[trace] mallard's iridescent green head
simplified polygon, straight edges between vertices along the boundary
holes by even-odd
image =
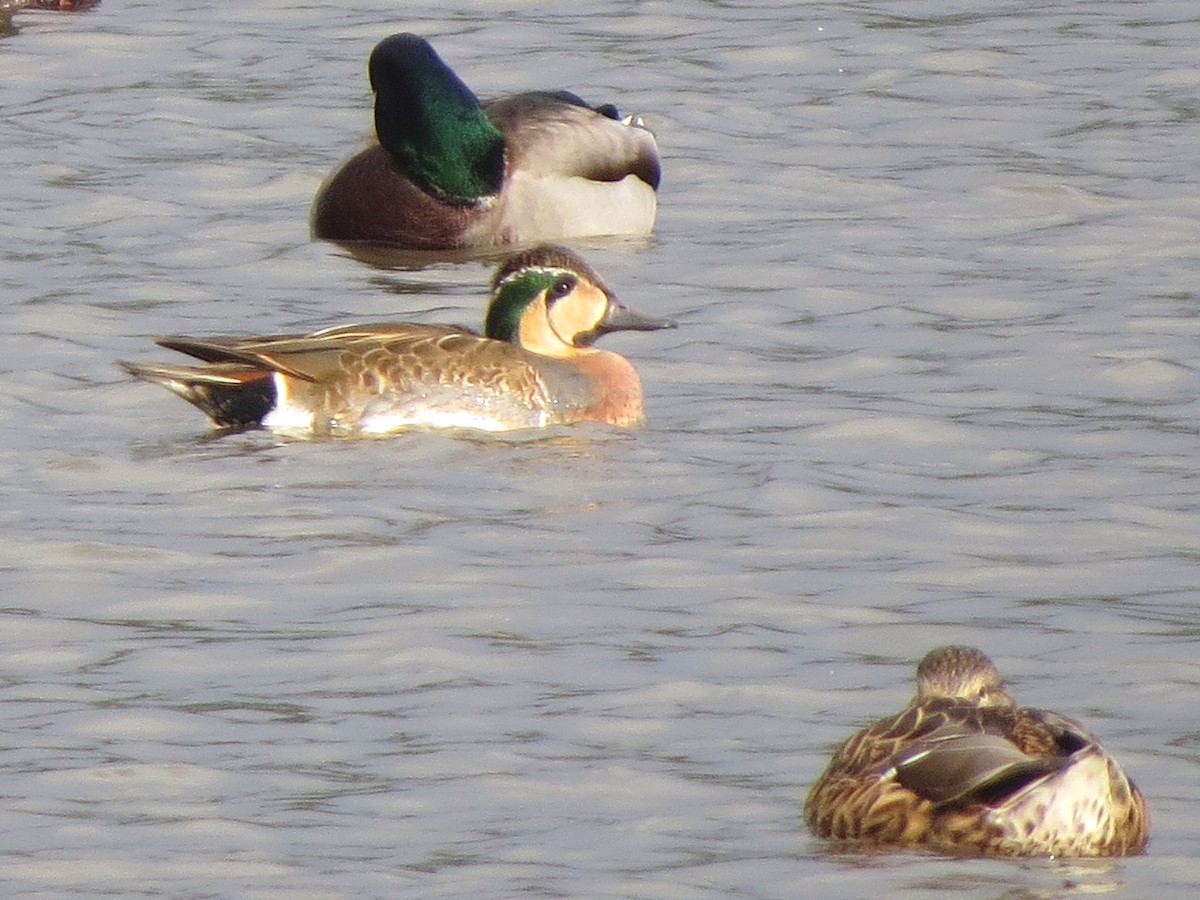
[[[380,144],[415,180],[447,200],[466,204],[499,192],[504,175],[504,139],[485,114],[474,94],[438,56],[429,43],[415,34],[395,34],[381,41],[371,54],[369,65],[370,82],[375,95],[375,125]]]
[[[639,313],[620,304],[589,265],[572,251],[557,245],[541,245],[511,258],[498,269],[493,281],[493,297],[486,320],[485,333],[490,338],[512,342],[536,353],[553,356],[568,356],[577,349],[589,346],[602,334],[619,330],[652,330],[675,327],[672,321]]]

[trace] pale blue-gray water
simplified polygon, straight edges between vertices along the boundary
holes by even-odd
[[[4,296],[0,545],[0,882],[4,895],[289,898],[588,896],[655,898],[1193,896],[1200,879],[1200,453],[1200,189],[1200,17],[1193,0],[1082,0],[1076,3],[778,2],[167,3],[107,0],[91,13],[22,12],[0,46],[0,282]],[[316,186],[371,128],[365,58],[379,38],[401,29],[422,33],[480,94],[559,86],[646,118],[665,159],[659,222],[651,242],[578,245],[625,302],[680,322],[678,331],[607,337],[644,375],[648,424],[635,432],[592,427],[494,439],[419,432],[376,441],[297,441],[258,431],[213,439],[196,409],[115,369],[114,358],[161,359],[152,335],[290,331],[370,318],[478,322],[491,269],[480,261],[375,267],[308,237],[307,211]],[[975,643],[994,657],[1019,700],[1084,719],[1146,792],[1154,826],[1147,856],[1100,861],[950,859],[911,853],[835,853],[805,832],[800,804],[836,742],[909,697],[915,661],[940,642]]]

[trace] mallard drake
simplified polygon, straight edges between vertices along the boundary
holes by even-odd
[[[588,263],[566,248],[545,244],[510,258],[496,272],[483,336],[459,327],[406,323],[337,326],[302,335],[238,338],[165,337],[155,343],[204,361],[203,367],[117,362],[136,378],[161,384],[203,410],[220,427],[243,428],[257,425],[320,435],[364,435],[388,433],[412,427],[456,427],[500,431],[589,422],[629,427],[643,422],[643,398],[640,378],[631,364],[620,355],[590,346],[601,335],[618,330],[651,330],[674,327],[674,322],[636,312],[620,304]]]
[[[804,804],[807,824],[820,837],[878,847],[916,847],[948,853],[1006,856],[1107,856],[1140,853],[1148,841],[1148,815],[1143,795],[1086,728],[1059,714],[1015,706],[991,660],[974,647],[948,646],[931,650],[917,667],[917,694],[904,710],[861,731],[841,745]]]
[[[650,234],[655,216],[660,167],[655,139],[636,117],[621,119],[613,105],[591,106],[567,91],[524,93],[481,103],[424,39],[412,34],[395,34],[378,43],[369,60],[369,78],[375,97],[375,126],[378,140],[343,163],[319,189],[312,208],[311,227],[316,238],[345,242],[372,242],[410,250],[474,249],[587,236]]]

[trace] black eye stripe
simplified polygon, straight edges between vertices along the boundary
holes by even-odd
[[[547,302],[552,303],[571,293],[577,285],[577,280],[574,276],[568,275],[564,275],[555,280],[547,292]]]

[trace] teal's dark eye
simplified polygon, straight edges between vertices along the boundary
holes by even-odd
[[[576,286],[577,280],[574,276],[564,275],[556,280],[547,292],[547,303],[551,304],[572,292]]]

